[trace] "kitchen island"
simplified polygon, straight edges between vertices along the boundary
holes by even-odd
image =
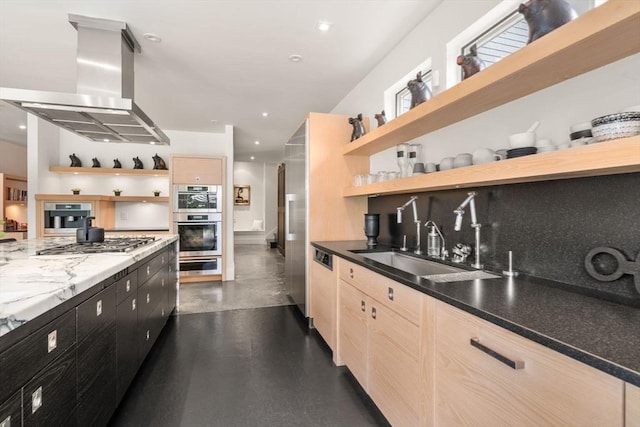
[[[0,424],[7,419],[16,425],[36,423],[43,425],[106,425],[110,417],[164,326],[166,320],[176,306],[177,292],[177,235],[157,235],[152,241],[124,252],[36,255],[40,251],[74,242],[76,238],[64,237],[25,240],[0,245],[0,363],[2,367],[2,380],[0,384]]]

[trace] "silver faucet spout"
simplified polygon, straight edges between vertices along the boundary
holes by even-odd
[[[397,208],[397,223],[402,223],[402,213],[407,206],[412,205],[413,214],[414,222],[416,225],[417,234],[416,241],[416,248],[413,252],[417,254],[422,254],[421,247],[420,249],[421,244],[420,237],[420,221],[418,217],[417,206],[416,201],[418,197],[413,195],[405,204]]]
[[[465,207],[469,205],[471,217],[471,222],[470,226],[475,230],[475,262],[471,266],[478,269],[482,268],[482,265],[480,261],[480,233],[481,225],[477,219],[475,201],[474,199],[477,194],[476,192],[469,192],[467,197],[454,211],[456,217],[454,227],[454,231],[460,231]]]

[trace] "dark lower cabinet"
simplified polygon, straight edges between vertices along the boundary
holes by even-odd
[[[19,391],[4,402],[0,403],[0,427],[22,427],[22,395],[21,391]]]
[[[61,427],[95,427],[106,426],[120,401],[134,378],[144,359],[156,340],[175,306],[177,279],[175,254],[177,250],[175,244],[170,247],[101,283],[87,293],[93,295],[76,306],[11,346],[0,348],[0,427],[28,427],[32,426]]]
[[[76,349],[74,345],[67,350],[59,357],[28,382],[22,389],[23,399],[23,427],[40,426],[76,426],[76,398],[77,394],[76,379]]]
[[[116,345],[117,353],[116,362],[117,376],[116,397],[117,403],[119,403],[137,373],[140,362],[138,351],[138,317],[137,319],[138,308],[137,293],[130,296],[117,306],[116,311]]]
[[[77,414],[79,426],[88,426],[97,427],[106,425],[116,407],[116,323],[115,286],[111,285],[77,307],[77,353],[78,403]]]

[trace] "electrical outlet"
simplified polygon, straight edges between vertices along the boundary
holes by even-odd
[[[125,211],[121,211],[120,214],[120,220],[127,220],[128,218],[127,213]]]

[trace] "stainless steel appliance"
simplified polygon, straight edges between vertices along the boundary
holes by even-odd
[[[156,237],[122,237],[120,238],[106,238],[103,242],[85,243],[78,243],[76,242],[68,244],[54,246],[37,251],[35,255],[50,255],[73,254],[101,253],[110,252],[128,252],[140,246],[145,245],[154,241]]]
[[[174,217],[175,230],[179,236],[179,250],[180,276],[207,275],[216,275],[222,273],[222,264],[221,260],[222,250],[222,213],[201,213],[175,212]]]
[[[72,234],[76,233],[76,229],[83,227],[85,218],[91,216],[92,203],[64,202],[49,202],[44,204],[44,234]]]
[[[289,295],[301,311],[304,316],[308,318],[308,268],[307,249],[309,244],[307,231],[308,211],[308,202],[307,198],[309,182],[309,173],[308,120],[303,124],[285,145],[285,163],[286,167],[285,182],[285,232],[286,246],[285,269],[285,284]]]
[[[221,212],[222,205],[221,201],[222,189],[221,185],[174,185],[173,207],[174,215],[177,213],[204,213]]]

